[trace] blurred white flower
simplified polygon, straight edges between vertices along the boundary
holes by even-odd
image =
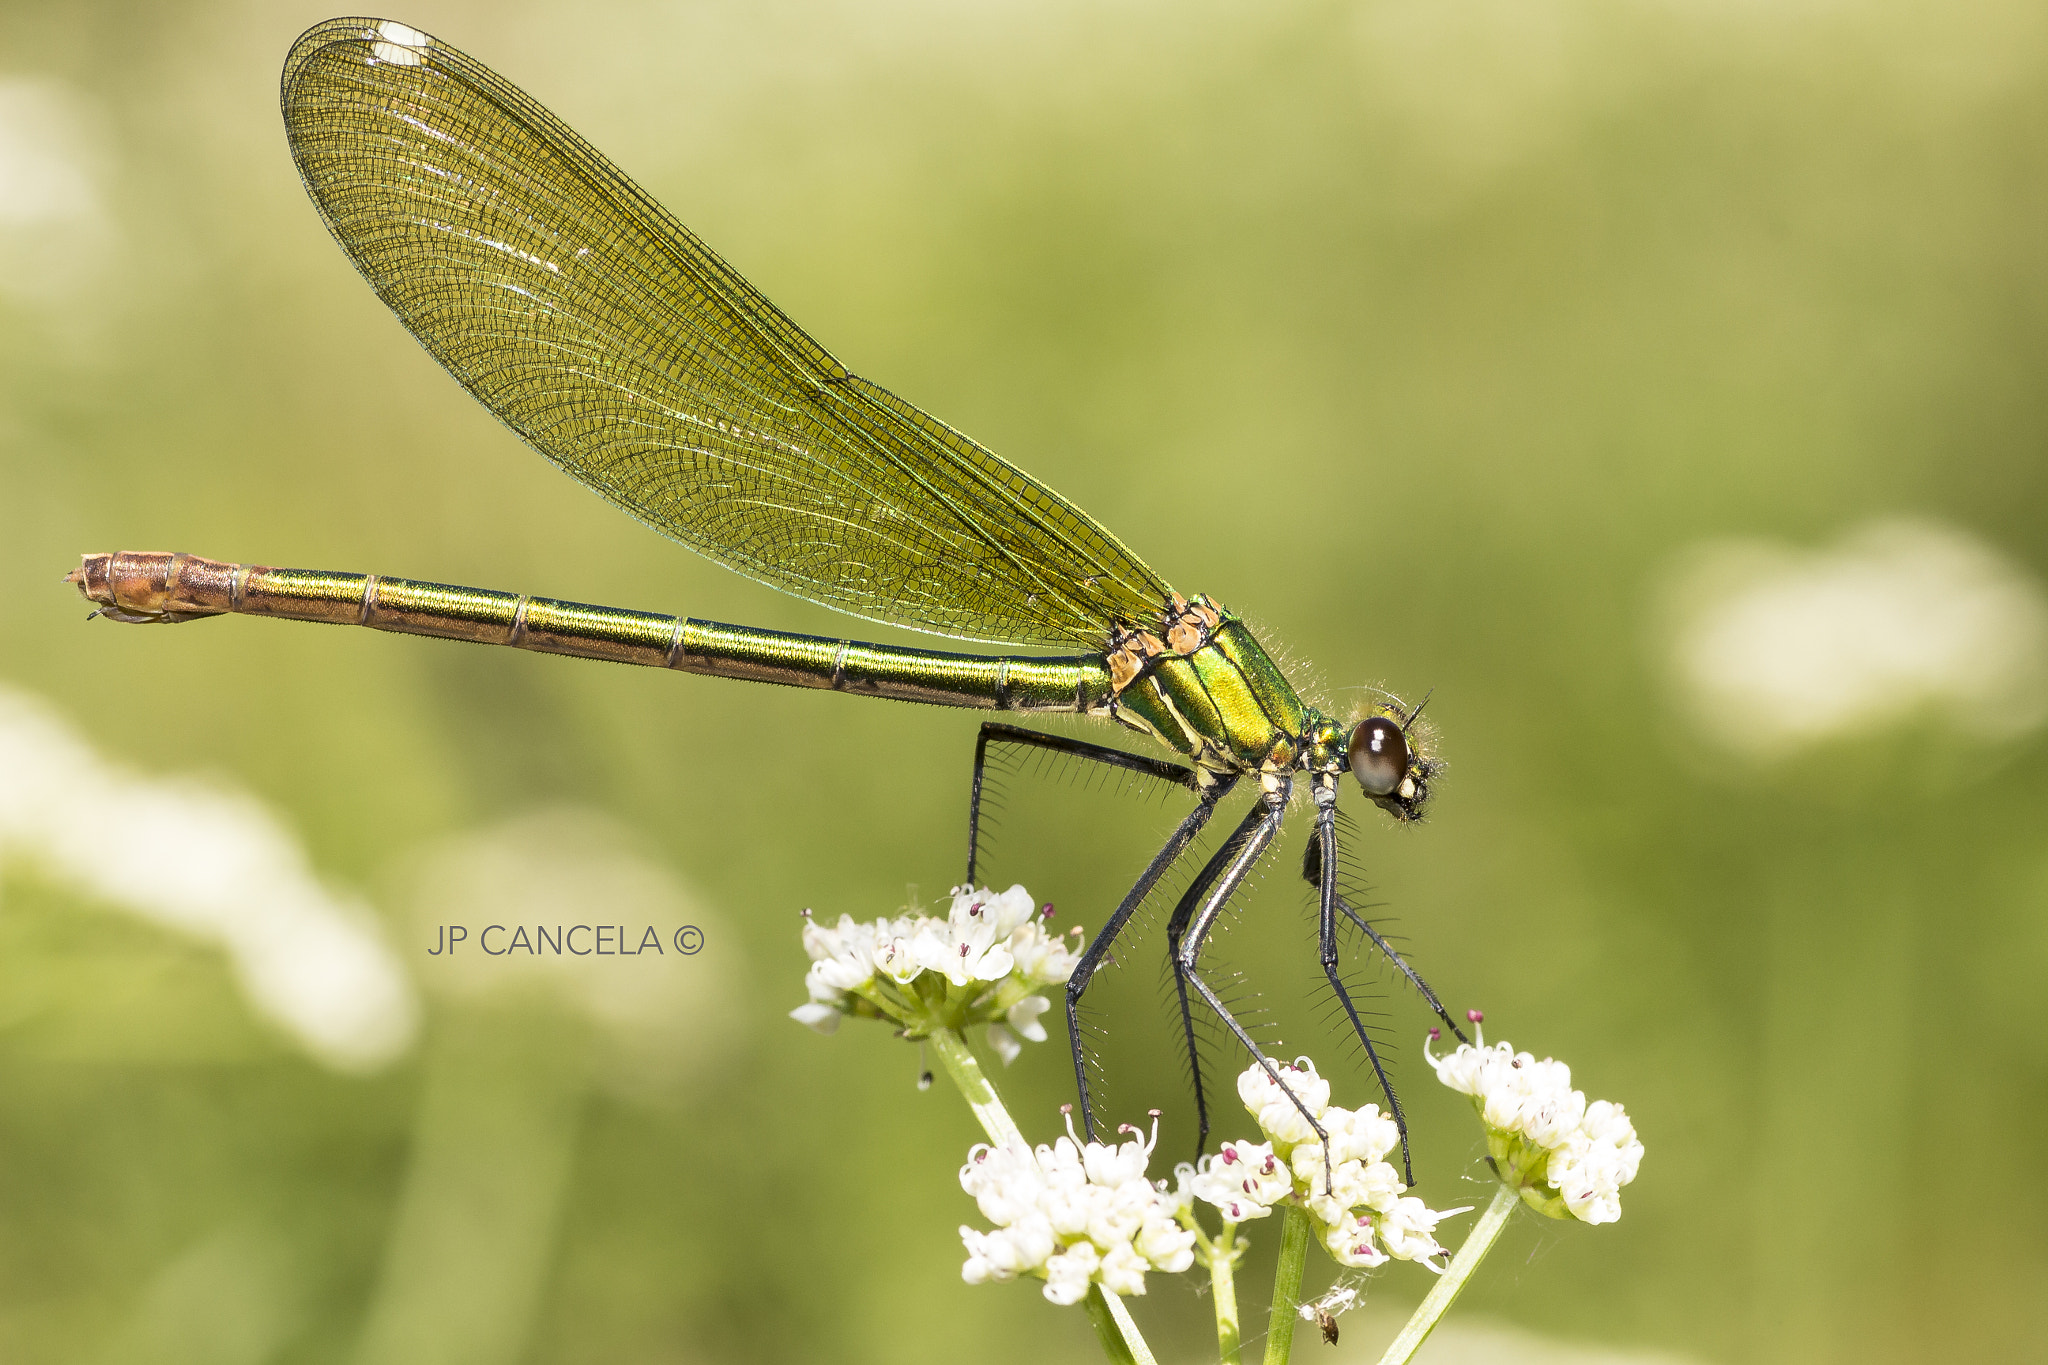
[[[1765,541],[1721,541],[1694,548],[1669,591],[1670,661],[1684,701],[1707,735],[1728,750],[1753,759],[1773,759],[1834,737],[1877,731],[1924,714],[1965,735],[1993,741],[2027,732],[2048,719],[2048,596],[2034,577],[1966,532],[1930,521],[1897,519],[1866,523],[1826,550],[1810,552]]]
[[[1177,1169],[1189,1194],[1217,1207],[1231,1224],[1264,1217],[1277,1205],[1289,1201],[1307,1211],[1327,1252],[1342,1265],[1372,1267],[1392,1258],[1414,1261],[1440,1272],[1434,1259],[1447,1254],[1432,1235],[1441,1219],[1470,1210],[1431,1211],[1419,1199],[1404,1196],[1405,1186],[1386,1156],[1399,1142],[1398,1127],[1372,1104],[1356,1111],[1329,1104],[1330,1087],[1306,1057],[1278,1068],[1278,1081],[1256,1062],[1239,1076],[1239,1095],[1269,1139],[1265,1143],[1227,1142],[1197,1168],[1185,1165]],[[1314,1115],[1328,1137],[1325,1143],[1288,1095]]]
[[[410,985],[367,906],[320,883],[301,845],[270,809],[251,796],[189,780],[142,777],[108,762],[36,697],[0,687],[0,862],[23,862],[85,894],[225,950],[254,1009],[281,1026],[318,1060],[345,1071],[372,1068],[388,1062],[410,1045],[419,1013]]]
[[[47,304],[58,302],[102,273],[117,236],[100,187],[105,176],[104,115],[90,96],[63,81],[45,77],[0,79],[0,291],[26,301]]]
[[[1525,1203],[1552,1218],[1574,1217],[1592,1225],[1620,1218],[1619,1190],[1636,1177],[1644,1149],[1622,1106],[1606,1101],[1587,1102],[1582,1092],[1572,1089],[1569,1069],[1564,1063],[1515,1052],[1506,1041],[1487,1046],[1480,1032],[1478,1044],[1462,1044],[1442,1058],[1424,1050],[1443,1084],[1471,1097],[1487,1131],[1489,1152],[1500,1179],[1519,1190]]]
[[[841,1016],[891,1019],[913,1037],[925,1037],[935,1029],[987,1024],[989,1044],[1006,1065],[1022,1052],[1020,1039],[1042,1043],[1049,1036],[1039,1018],[1051,1004],[1037,991],[1066,982],[1078,960],[1079,927],[1071,930],[1071,941],[1051,933],[1028,892],[1020,885],[1003,892],[965,886],[952,888],[949,910],[943,918],[910,913],[863,923],[844,915],[829,927],[804,914],[803,944],[812,961],[805,980],[810,1001],[790,1012],[793,1019],[826,1034],[834,1031]],[[927,976],[946,984],[935,992],[918,980]]]
[[[1069,1135],[1029,1153],[1017,1147],[974,1146],[960,1172],[961,1185],[996,1228],[986,1232],[963,1226],[960,1230],[968,1255],[961,1274],[968,1283],[1009,1280],[1025,1274],[1045,1279],[1044,1297],[1063,1306],[1081,1301],[1092,1282],[1119,1295],[1143,1295],[1147,1272],[1180,1273],[1194,1262],[1195,1233],[1179,1224],[1180,1199],[1146,1180],[1146,1168],[1157,1139],[1157,1114],[1150,1138],[1128,1124],[1117,1130],[1132,1137],[1121,1145],[1081,1141],[1069,1125]]]
[[[990,1024],[987,1031],[988,1042],[1004,1066],[1010,1065],[1022,1053],[1022,1045],[1017,1036],[1002,1024]]]

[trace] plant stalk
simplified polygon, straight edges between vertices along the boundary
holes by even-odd
[[[1100,1298],[1121,1334],[1121,1339],[1129,1352],[1126,1358],[1135,1360],[1136,1365],[1156,1365],[1156,1360],[1133,1320],[1121,1296],[1103,1291],[1100,1285],[1091,1285],[1091,1296]]]
[[[927,1038],[947,1073],[968,1103],[992,1142],[998,1146],[1010,1146],[1027,1153],[1032,1150],[1011,1118],[960,1033],[952,1029],[938,1029]]]
[[[1422,1345],[1496,1241],[1521,1197],[1515,1189],[1504,1183],[1498,1186],[1493,1198],[1437,1283],[1381,1358],[1380,1365],[1405,1365]]]
[[[1234,1263],[1237,1258],[1236,1225],[1225,1221],[1222,1230],[1209,1246],[1208,1255],[1221,1365],[1241,1365],[1241,1331],[1234,1282]]]
[[[1138,1365],[1141,1359],[1147,1365],[1152,1365],[1153,1359],[1148,1350],[1144,1350],[1141,1355],[1133,1350],[1110,1306],[1117,1301],[1113,1296],[1106,1296],[1099,1285],[1091,1285],[1084,1303],[1099,1340],[1111,1365]]]
[[[1311,1230],[1308,1213],[1290,1202],[1285,1208],[1281,1243],[1268,1324],[1265,1365],[1286,1365],[1290,1357]]]

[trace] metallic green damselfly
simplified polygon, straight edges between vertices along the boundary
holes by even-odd
[[[457,380],[523,439],[582,483],[677,542],[755,579],[854,616],[960,639],[1076,652],[1051,657],[952,653],[836,640],[379,576],[241,565],[153,551],[90,555],[70,577],[104,617],[123,622],[174,622],[231,613],[345,624],[942,705],[1100,716],[1168,746],[1178,762],[997,723],[984,724],[975,754],[966,880],[974,879],[984,763],[992,746],[1052,751],[1178,784],[1195,803],[1090,943],[1068,987],[1066,1013],[1084,1124],[1095,1131],[1076,1006],[1121,931],[1241,779],[1259,788],[1249,811],[1182,892],[1166,930],[1204,1144],[1208,1111],[1193,1029],[1191,992],[1280,1080],[1202,973],[1202,950],[1221,914],[1280,831],[1297,781],[1307,784],[1317,815],[1303,874],[1319,891],[1321,964],[1407,1138],[1396,1095],[1339,971],[1339,922],[1355,925],[1457,1033],[1435,995],[1339,891],[1338,779],[1349,770],[1367,797],[1401,821],[1421,817],[1434,768],[1412,711],[1389,696],[1339,723],[1306,704],[1242,621],[1208,597],[1182,597],[1079,508],[960,433],[848,370],[570,128],[477,60],[392,20],[344,18],[317,25],[295,43],[282,74],[282,108],[292,154],[323,221],[383,301]]]

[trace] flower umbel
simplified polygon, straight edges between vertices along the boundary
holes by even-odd
[[[1478,1043],[1461,1045],[1441,1058],[1424,1051],[1443,1084],[1471,1096],[1486,1129],[1489,1153],[1499,1177],[1516,1190],[1531,1208],[1552,1218],[1572,1217],[1592,1225],[1620,1218],[1619,1190],[1636,1176],[1644,1148],[1621,1105],[1603,1101],[1588,1102],[1583,1092],[1572,1088],[1569,1068],[1563,1062],[1515,1052],[1506,1041],[1489,1046],[1477,1030]]]
[[[791,1017],[823,1033],[833,1032],[843,1016],[888,1019],[901,1026],[905,1038],[923,1038],[940,1029],[961,1030],[972,1024],[989,1024],[989,1043],[1006,1064],[1021,1052],[1021,1040],[1045,1041],[1047,1034],[1039,1018],[1051,1003],[1035,992],[1067,981],[1078,959],[1077,945],[1049,931],[1050,905],[1040,912],[1022,885],[1003,892],[965,886],[952,888],[949,912],[942,917],[910,913],[863,923],[843,915],[834,927],[818,923],[805,911],[804,945],[812,960],[806,980],[810,1001],[791,1012]]]
[[[1265,1217],[1277,1204],[1293,1203],[1307,1212],[1325,1250],[1343,1266],[1371,1268],[1393,1258],[1420,1262],[1436,1272],[1446,1252],[1433,1238],[1440,1220],[1469,1209],[1434,1211],[1410,1195],[1386,1156],[1400,1140],[1396,1125],[1373,1104],[1355,1111],[1329,1104],[1330,1087],[1306,1057],[1279,1068],[1279,1083],[1258,1063],[1239,1077],[1239,1095],[1267,1137],[1265,1143],[1227,1142],[1199,1168],[1179,1167],[1193,1196],[1216,1206],[1231,1224]],[[1294,1103],[1297,1098],[1328,1134],[1328,1150]]]
[[[1094,1282],[1113,1295],[1144,1294],[1146,1272],[1181,1273],[1193,1263],[1195,1235],[1176,1221],[1180,1201],[1146,1179],[1147,1162],[1157,1138],[1157,1113],[1150,1139],[1128,1124],[1117,1130],[1131,1139],[1119,1145],[1080,1141],[1068,1120],[1069,1135],[1032,1151],[1010,1146],[975,1145],[960,1172],[961,1185],[995,1227],[987,1232],[964,1226],[959,1230],[968,1254],[961,1276],[969,1283],[1009,1280],[1025,1274],[1045,1279],[1044,1296],[1058,1305],[1079,1303]]]

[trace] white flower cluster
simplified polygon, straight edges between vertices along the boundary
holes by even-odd
[[[1306,1057],[1277,1068],[1284,1088],[1257,1063],[1238,1078],[1239,1095],[1269,1140],[1260,1143],[1228,1142],[1196,1168],[1179,1167],[1190,1194],[1217,1207],[1232,1224],[1265,1217],[1275,1205],[1291,1201],[1308,1212],[1328,1253],[1342,1265],[1371,1268],[1393,1258],[1419,1262],[1440,1271],[1431,1259],[1447,1254],[1432,1235],[1441,1219],[1467,1210],[1430,1211],[1419,1198],[1408,1196],[1395,1168],[1384,1159],[1399,1141],[1398,1127],[1373,1104],[1354,1111],[1329,1104],[1330,1087]],[[1317,1119],[1328,1136],[1328,1149],[1289,1097],[1289,1092]]]
[[[985,1232],[964,1226],[960,1230],[968,1255],[961,1276],[971,1285],[1027,1275],[1045,1278],[1044,1297],[1063,1306],[1081,1301],[1092,1282],[1117,1295],[1143,1295],[1147,1270],[1178,1274],[1193,1264],[1195,1233],[1176,1221],[1181,1202],[1146,1180],[1146,1167],[1157,1136],[1157,1116],[1150,1141],[1129,1125],[1118,1129],[1133,1139],[1117,1146],[1077,1140],[1069,1118],[1069,1136],[1029,1153],[1017,1147],[974,1146],[960,1173],[961,1184],[996,1228]]]
[[[823,1033],[834,1032],[842,1015],[892,1019],[916,1037],[938,1027],[963,1028],[972,1023],[990,1023],[989,1041],[1007,1064],[1022,1050],[1018,1038],[1044,1042],[1047,1034],[1039,1019],[1051,1002],[1034,992],[1067,981],[1078,959],[1078,945],[1050,932],[1022,885],[1001,893],[965,886],[951,889],[951,907],[944,917],[908,914],[860,923],[845,915],[831,928],[806,918],[802,941],[812,960],[806,979],[810,1002],[791,1011],[791,1017]]]
[[[1472,1097],[1488,1133],[1489,1152],[1502,1179],[1518,1188],[1526,1204],[1553,1218],[1573,1217],[1590,1224],[1612,1222],[1620,1217],[1619,1190],[1636,1176],[1644,1149],[1622,1105],[1603,1101],[1588,1103],[1583,1092],[1573,1089],[1567,1064],[1514,1051],[1506,1041],[1487,1046],[1481,1033],[1478,1044],[1463,1044],[1441,1058],[1425,1052],[1443,1084]]]

